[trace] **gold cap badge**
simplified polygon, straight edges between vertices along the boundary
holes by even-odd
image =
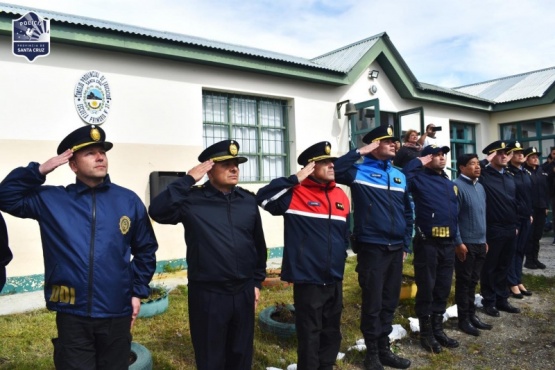
[[[501,142],[501,148],[505,148],[505,146],[506,146],[504,142]]]
[[[391,127],[388,127],[387,131],[388,135],[392,136],[393,135],[393,131]]]
[[[331,149],[330,145],[326,145],[325,148],[325,154],[328,155],[331,153]]]
[[[238,152],[238,150],[237,145],[233,142],[230,144],[229,151],[232,156],[237,156]]]
[[[99,141],[101,137],[101,135],[98,129],[94,126],[92,126],[92,128],[90,132],[90,136],[93,141]]]

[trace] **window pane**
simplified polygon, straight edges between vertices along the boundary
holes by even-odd
[[[232,138],[238,141],[240,148],[240,155],[245,156],[250,160],[246,163],[241,165],[241,181],[266,181],[285,174],[288,170],[288,148],[285,142],[287,135],[286,109],[287,105],[285,101],[219,93],[203,92],[203,134],[205,147],[222,140]],[[268,160],[265,156],[271,156]]]
[[[521,124],[521,132],[522,136],[520,136],[524,139],[525,138],[535,137],[537,136],[536,131],[536,122],[534,121],[532,122],[526,122]]]
[[[227,98],[218,96],[203,96],[203,116],[204,122],[227,122]]]
[[[283,110],[280,104],[275,102],[260,102],[260,115],[261,125],[267,127],[283,127]]]
[[[516,135],[517,127],[516,129],[516,124],[511,124],[513,125],[506,125],[502,126],[502,140],[515,140],[517,136]]]
[[[230,105],[231,123],[235,124],[252,125],[252,126],[256,125],[256,101],[240,98],[230,98]]]
[[[541,121],[540,125],[541,135],[543,136],[554,135],[555,133],[555,119],[545,119]]]

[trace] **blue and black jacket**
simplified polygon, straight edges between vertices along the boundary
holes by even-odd
[[[342,184],[350,186],[352,195],[352,201],[354,208],[354,228],[353,232],[358,242],[388,246],[392,247],[401,246],[408,253],[412,234],[413,218],[411,205],[407,187],[405,175],[398,169],[393,167],[390,160],[379,160],[370,155],[364,156],[362,163],[357,163],[361,157],[357,150],[351,150],[334,162],[336,182]]]

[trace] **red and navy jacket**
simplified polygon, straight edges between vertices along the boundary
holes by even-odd
[[[288,178],[283,177],[274,180],[259,190],[256,198],[259,205],[271,214],[284,216],[284,250],[281,276],[282,280],[295,283],[328,284],[343,280],[349,233],[348,221],[350,209],[348,197],[334,182],[320,183],[309,177],[300,183],[296,175],[292,175]]]

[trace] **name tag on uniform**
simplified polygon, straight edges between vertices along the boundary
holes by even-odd
[[[321,205],[319,202],[315,201],[309,201],[308,204],[310,206],[317,206],[317,207]]]
[[[383,176],[380,174],[371,174],[371,177],[380,178]]]

